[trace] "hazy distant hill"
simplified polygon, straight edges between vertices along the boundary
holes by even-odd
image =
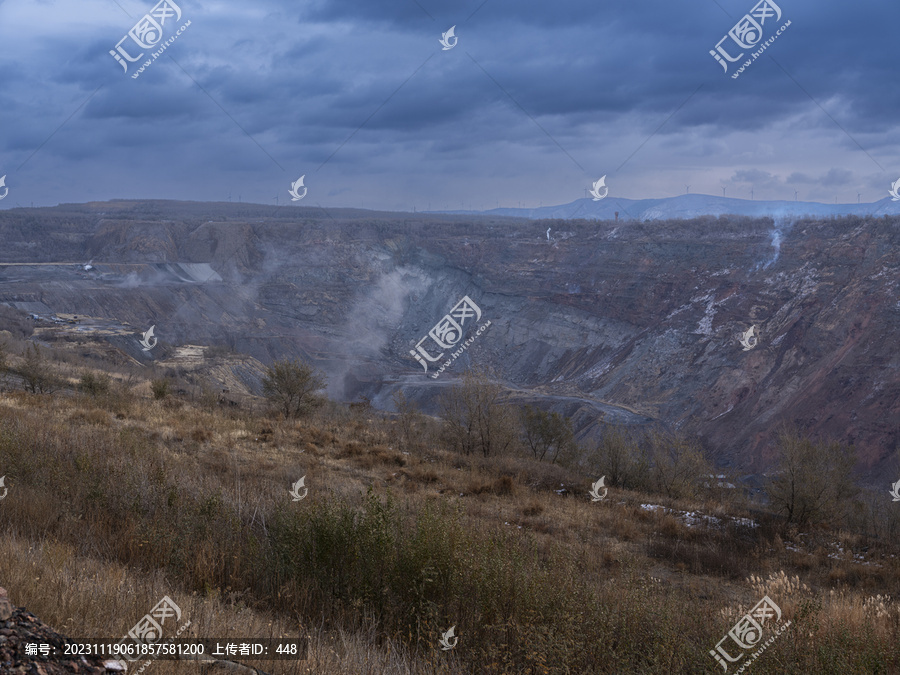
[[[715,216],[729,214],[758,217],[771,216],[805,216],[824,217],[848,215],[900,215],[900,202],[894,202],[889,196],[875,203],[851,204],[828,204],[813,202],[783,201],[758,201],[729,198],[698,194],[686,194],[670,198],[635,200],[618,198],[610,196],[597,202],[590,198],[577,200],[567,204],[532,209],[500,208],[482,212],[470,211],[446,211],[455,214],[479,214],[536,219],[560,218],[565,219],[585,218],[589,219],[612,220],[618,210],[620,220],[634,220],[687,219],[707,215]]]

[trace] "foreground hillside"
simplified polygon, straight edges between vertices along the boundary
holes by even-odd
[[[21,392],[11,382],[0,398],[0,471],[8,491],[0,503],[0,579],[16,602],[62,633],[73,637],[121,636],[165,595],[177,603],[190,623],[186,637],[310,636],[307,661],[246,662],[272,674],[317,673],[700,673],[720,670],[709,653],[764,595],[779,606],[783,631],[752,664],[755,673],[888,673],[900,670],[900,564],[896,545],[823,526],[803,531],[743,506],[743,498],[713,485],[690,501],[613,488],[598,502],[587,494],[597,477],[592,466],[566,468],[517,456],[478,457],[449,451],[441,421],[417,415],[383,418],[373,409],[329,404],[310,417],[288,422],[244,404],[224,407],[213,398],[189,399],[163,392],[140,379],[127,381],[114,372],[111,392],[78,393],[69,385],[44,395]],[[153,673],[197,672],[194,664],[157,662]],[[439,641],[452,625],[459,642],[442,650]],[[302,476],[305,483],[298,501],[289,491]],[[775,636],[769,623],[762,639]]]
[[[598,438],[597,419],[638,427],[650,421],[700,435],[721,464],[758,474],[770,465],[774,429],[785,420],[809,434],[825,434],[854,445],[860,468],[873,481],[894,470],[892,454],[900,436],[900,357],[894,347],[900,327],[896,288],[900,273],[900,220],[895,216],[814,220],[729,217],[654,222],[542,221],[228,204],[123,201],[38,209],[16,209],[0,213],[0,238],[4,243],[0,273],[0,303],[37,316],[33,326],[40,339],[103,340],[132,360],[151,364],[185,345],[228,345],[263,362],[297,354],[328,371],[331,397],[349,401],[366,395],[380,409],[390,409],[390,397],[399,389],[432,413],[437,395],[470,366],[494,368],[509,390],[575,418],[580,438]],[[464,295],[477,304],[489,326],[439,378],[433,379],[409,353]],[[152,325],[161,344],[153,353],[142,351],[137,338]],[[746,351],[738,339],[754,326],[758,342]]]

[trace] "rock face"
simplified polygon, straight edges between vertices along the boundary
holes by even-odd
[[[20,608],[13,610],[5,589],[0,588],[0,673],[11,675],[19,673],[33,675],[93,674],[116,673],[122,672],[120,667],[112,662],[108,662],[109,667],[104,666],[104,658],[87,656],[78,658],[54,656],[63,650],[66,639],[44,624],[33,615]],[[51,646],[51,655],[26,655],[26,644],[45,644]]]
[[[896,216],[817,220],[728,217],[642,223],[557,220],[531,221],[497,218],[168,202],[114,202],[0,212],[0,236],[8,262],[71,261],[73,265],[0,266],[0,302],[31,312],[40,309],[114,319],[133,328],[134,340],[123,336],[114,346],[129,358],[148,363],[157,357],[140,349],[139,334],[153,324],[161,343],[225,344],[265,362],[286,356],[307,358],[327,372],[331,396],[352,400],[364,395],[384,409],[398,388],[432,411],[437,394],[469,366],[492,367],[515,395],[577,417],[581,437],[589,436],[599,419],[632,425],[653,421],[699,435],[724,463],[760,471],[771,458],[773,432],[781,421],[795,424],[802,432],[829,436],[854,444],[862,469],[876,476],[900,442],[900,302],[900,219]],[[410,355],[410,350],[467,294],[491,324],[437,380]],[[86,337],[82,327],[34,322],[41,339]],[[755,325],[756,342],[746,349],[739,339]],[[38,231],[43,245],[32,246]]]

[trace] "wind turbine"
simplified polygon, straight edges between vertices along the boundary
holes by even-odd
[[[794,193],[795,191],[795,201],[797,201],[798,190],[797,192],[795,189]]]
[[[690,186],[688,185],[684,186],[686,187],[686,194],[690,193],[689,192],[689,190]]]
[[[754,191],[752,187],[751,189],[751,200],[753,200],[754,196]]]
[[[726,187],[724,186],[722,187],[723,193],[723,197],[725,197]]]

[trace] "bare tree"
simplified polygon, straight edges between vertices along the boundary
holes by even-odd
[[[536,459],[543,461],[548,454],[551,463],[555,463],[562,453],[565,457],[574,453],[575,447],[574,432],[571,425],[571,420],[555,412],[545,411],[530,405],[525,405],[521,410],[521,416],[523,440]]]
[[[767,493],[773,510],[786,516],[789,522],[802,527],[812,523],[832,521],[843,517],[859,490],[853,482],[852,475],[855,459],[853,448],[834,442],[817,442],[801,437],[795,429],[783,428],[778,435],[778,462],[775,474],[768,480]]]
[[[9,347],[5,339],[0,339],[0,391],[2,391],[2,386],[5,382],[8,369],[8,361]]]
[[[488,378],[487,374],[479,371],[469,371],[464,375],[462,384],[453,387],[441,397],[440,405],[451,446],[462,454],[480,453],[485,457],[504,454],[513,447],[516,437],[515,413],[506,402],[505,390],[501,385]]]
[[[44,355],[36,344],[32,342],[27,345],[22,355],[24,360],[20,372],[23,382],[23,386],[32,393],[52,393],[56,383]]]
[[[593,459],[592,463],[596,462],[598,472],[606,476],[609,480],[609,484],[614,486],[631,489],[649,487],[649,464],[644,453],[638,443],[626,432],[619,427],[607,423],[603,425],[603,434],[600,442],[593,454]]]
[[[402,391],[398,390],[393,394],[392,399],[398,416],[398,420],[400,428],[400,441],[401,449],[408,449],[418,444],[414,442],[415,434],[415,430],[420,417],[420,414],[415,403],[406,397]]]
[[[647,438],[651,462],[650,475],[653,486],[660,493],[670,497],[696,497],[703,483],[709,483],[712,468],[705,458],[700,448],[681,435],[654,430],[649,433]]]
[[[326,386],[325,374],[315,370],[309,365],[298,359],[292,361],[284,360],[274,362],[267,370],[263,380],[263,393],[287,418],[300,416],[309,412],[322,403],[322,398],[316,394]]]

